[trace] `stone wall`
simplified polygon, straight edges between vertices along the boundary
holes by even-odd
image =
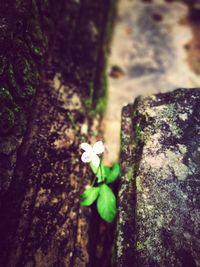
[[[80,141],[89,139],[95,128],[91,129],[91,118],[104,110],[106,99],[106,82],[105,73],[106,61],[114,14],[114,7],[115,1],[93,1],[89,0],[83,1],[76,0],[65,1],[9,0],[0,3],[0,138],[0,212],[1,216],[0,225],[0,266],[6,267],[39,266],[85,266],[89,263],[88,241],[90,237],[89,226],[90,210],[79,208],[79,197],[90,178],[90,173],[80,165],[80,154],[79,147]]]
[[[199,178],[200,170],[199,158],[200,142],[200,108],[199,104],[200,98],[200,89],[179,89],[170,93],[160,94],[149,97],[138,97],[134,103],[124,107],[122,114],[122,153],[121,157],[122,169],[119,192],[119,212],[116,239],[116,267],[136,266],[141,267],[191,266],[196,267],[200,266],[200,246],[199,242],[200,218],[200,205],[199,198],[200,182]]]

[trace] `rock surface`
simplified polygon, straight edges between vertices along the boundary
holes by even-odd
[[[89,208],[80,208],[79,201],[80,195],[90,180],[91,174],[80,162],[80,154],[79,145],[82,140],[89,141],[94,129],[97,130],[98,124],[92,130],[91,117],[104,109],[106,97],[106,85],[105,68],[114,7],[114,1],[80,1],[75,0],[65,1],[9,0],[0,3],[0,127],[0,212],[1,216],[0,225],[0,267],[53,267],[86,266],[90,260],[88,241],[90,239],[89,224],[91,213]]]
[[[200,225],[200,165],[199,161],[200,155],[200,89],[179,89],[170,93],[160,94],[147,97],[138,97],[133,105],[129,105],[124,108],[122,114],[122,174],[119,192],[119,214],[117,226],[116,249],[116,267],[136,266],[141,267],[164,267],[169,266],[184,267],[189,266],[200,267],[200,245],[199,241]]]

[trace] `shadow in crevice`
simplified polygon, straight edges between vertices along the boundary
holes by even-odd
[[[190,252],[183,249],[184,250],[180,250],[178,253],[179,258],[182,264],[182,267],[197,267],[193,257]]]
[[[176,248],[174,244],[173,238],[172,237],[172,233],[168,230],[164,228],[162,230],[162,239],[163,245],[166,249],[166,250],[170,251],[175,255],[175,259],[179,262],[180,262],[182,267],[197,267],[194,259],[190,251],[186,250],[187,249],[182,248],[178,250]],[[183,244],[182,244],[183,246],[185,245]]]
[[[91,208],[92,208],[92,213],[91,218],[89,240],[89,252],[90,254],[89,258],[90,258],[89,262],[88,267],[111,267],[112,265],[112,249],[114,238],[115,226],[115,222],[111,223],[111,224],[106,222],[101,219],[97,211],[96,203],[94,203]],[[113,187],[112,188],[116,196],[117,187],[117,184]]]

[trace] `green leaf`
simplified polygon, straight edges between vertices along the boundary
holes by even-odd
[[[106,172],[106,183],[110,183],[116,180],[120,173],[120,165],[118,163],[114,163],[111,168],[111,169],[107,167],[109,170],[106,169],[105,174]]]
[[[98,182],[101,182],[105,179],[106,175],[105,170],[105,166],[103,165],[103,161],[101,161],[100,164],[101,165],[97,167],[91,162],[90,161],[90,166],[93,172],[96,176],[98,178]]]
[[[81,203],[79,203],[83,206],[89,206],[97,199],[99,192],[100,188],[98,187],[89,187],[89,188],[85,190],[81,197]]]
[[[105,177],[109,177],[111,170],[111,168],[107,166],[104,166],[105,176]],[[106,180],[107,180],[107,179],[106,178]]]
[[[101,218],[110,223],[112,222],[115,217],[117,212],[116,203],[116,199],[114,194],[108,185],[104,184],[103,183],[100,187],[99,196],[97,200],[97,208],[98,212],[101,217]]]

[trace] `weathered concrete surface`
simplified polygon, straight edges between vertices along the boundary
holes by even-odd
[[[104,122],[105,136],[106,143],[109,150],[108,159],[112,161],[118,158],[120,146],[120,124],[121,108],[139,95],[149,95],[157,93],[170,91],[183,86],[189,88],[198,87],[200,83],[200,77],[190,67],[188,63],[188,50],[184,48],[192,39],[194,34],[188,24],[181,22],[187,18],[189,11],[188,6],[182,1],[175,1],[155,0],[151,1],[125,0],[120,0],[118,10],[118,17],[115,28],[109,61],[109,67],[108,74],[112,73],[113,66],[116,66],[122,70],[121,75],[117,78],[112,74],[109,79],[108,106]],[[199,58],[199,54],[195,53],[193,60]],[[189,3],[194,1],[187,1]],[[198,28],[200,27],[197,23]]]
[[[74,0],[66,1],[8,0],[0,3],[0,143],[0,212],[1,216],[0,225],[0,267],[54,267],[86,266],[90,260],[88,245],[90,237],[89,224],[91,213],[89,208],[80,208],[79,197],[86,185],[90,182],[91,175],[81,163],[80,158],[79,144],[84,139],[89,142],[93,133],[91,127],[92,115],[103,110],[106,96],[105,67],[113,13],[114,1],[80,1]],[[95,129],[99,126],[97,121]]]
[[[200,201],[199,197],[200,189],[200,104],[200,89],[179,89],[173,92],[137,98],[134,105],[129,105],[123,109],[122,118],[122,174],[119,191],[119,214],[117,226],[116,247],[116,267],[136,266],[140,267],[173,266],[184,267],[189,266],[200,267],[200,244],[199,240],[200,224]]]

